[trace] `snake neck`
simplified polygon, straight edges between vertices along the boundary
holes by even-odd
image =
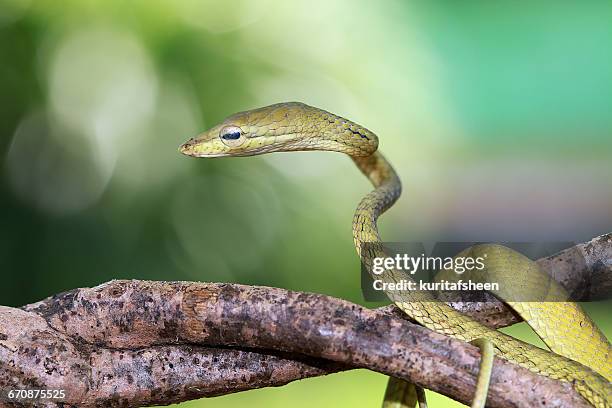
[[[377,152],[367,157],[352,157],[352,159],[361,172],[369,179],[375,188],[360,201],[355,212],[353,220],[353,235],[355,246],[360,256],[365,244],[379,244],[381,240],[378,230],[377,223],[378,217],[394,204],[401,194],[401,182],[396,172],[390,164],[381,153]]]

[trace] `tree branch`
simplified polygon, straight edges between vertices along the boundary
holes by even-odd
[[[18,309],[0,306],[0,406],[94,406],[115,406],[128,407],[165,404],[271,386],[280,386],[295,380],[356,368],[366,368],[413,382],[463,402],[471,400],[478,370],[479,352],[474,346],[443,336],[411,323],[393,306],[372,310],[332,297],[270,288],[238,285],[177,282],[113,281],[94,288],[76,289]],[[539,261],[543,268],[553,274],[578,299],[602,298],[609,295],[612,252],[612,234],[607,234]],[[541,377],[500,359],[496,358],[488,405],[494,407],[589,407],[568,384]],[[508,325],[518,320],[507,308],[493,297],[484,302],[459,302],[452,305],[493,328]],[[58,400],[10,400],[7,395],[10,389],[60,389],[66,391],[66,397]]]
[[[0,311],[0,386],[3,390],[31,388],[67,390],[64,402],[77,406],[135,406],[165,404],[206,396],[214,396],[260,387],[282,385],[294,380],[352,368],[366,368],[410,381],[463,402],[471,401],[477,375],[480,356],[477,348],[418,326],[387,310],[372,310],[332,297],[272,288],[237,285],[178,282],[112,281],[94,288],[77,289],[19,309],[3,307]],[[587,407],[586,402],[568,384],[545,378],[500,359],[496,358],[488,403],[492,407]],[[1,401],[7,401],[5,391]]]
[[[5,307],[0,307],[0,406],[9,402],[13,406],[31,406],[32,401],[17,401],[7,398],[8,391],[12,389],[35,389],[66,390],[66,398],[57,401],[80,407],[130,407],[167,404],[204,397],[210,397],[269,386],[280,386],[298,379],[328,374],[345,368],[335,362],[303,356],[261,351],[247,351],[225,348],[215,348],[192,345],[164,345],[119,349],[85,343],[76,336],[69,336],[54,329],[38,314]],[[55,400],[38,401],[41,406],[56,406]]]

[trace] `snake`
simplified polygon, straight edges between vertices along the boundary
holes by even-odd
[[[371,265],[374,258],[385,255],[377,224],[378,218],[398,200],[402,187],[398,174],[378,149],[379,139],[373,132],[354,122],[324,110],[299,102],[286,102],[232,114],[218,124],[182,144],[179,148],[180,153],[194,157],[231,157],[252,156],[276,152],[303,151],[330,151],[343,153],[349,156],[357,167],[375,188],[362,198],[355,211],[352,224],[353,239],[356,250],[365,265]],[[546,377],[570,383],[576,391],[594,407],[608,408],[612,407],[612,356],[610,342],[578,304],[569,301],[541,302],[507,302],[532,328],[550,349],[546,350],[524,342],[493,329],[454,309],[447,303],[439,301],[430,292],[386,290],[385,292],[392,302],[412,319],[434,331],[467,342],[477,342],[483,339],[491,343],[497,356]],[[491,270],[495,270],[500,280],[513,281],[519,270],[528,271],[533,268],[534,262],[518,253],[499,245],[487,245],[471,250],[494,252]],[[404,394],[415,393],[410,384],[399,382],[392,378],[386,396],[405,399],[394,394],[393,388]],[[391,268],[375,278],[392,283],[407,278],[404,272]]]

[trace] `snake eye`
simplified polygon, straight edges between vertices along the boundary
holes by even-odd
[[[222,128],[219,134],[219,136],[222,142],[229,147],[235,147],[239,146],[245,142],[246,138],[242,131],[239,127],[235,126],[227,126]]]

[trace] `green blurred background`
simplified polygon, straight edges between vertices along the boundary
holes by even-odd
[[[300,100],[355,120],[381,136],[381,148],[399,171],[405,186],[403,199],[382,219],[382,234],[388,241],[581,241],[612,230],[612,24],[612,2],[533,3],[354,1],[154,1],[0,1],[0,304],[18,306],[73,287],[91,286],[115,278],[238,282],[325,293],[361,303],[359,269],[350,233],[352,210],[369,187],[347,157],[329,153],[288,153],[244,159],[198,160],[180,156],[176,146],[234,112],[282,101]],[[386,379],[380,374],[356,371],[269,389],[186,403],[191,407],[226,407],[244,403],[252,407],[378,406]],[[608,334],[612,332],[607,303],[585,305]],[[533,339],[524,327],[509,329],[514,334]],[[450,406],[449,401],[433,401],[432,406]]]

